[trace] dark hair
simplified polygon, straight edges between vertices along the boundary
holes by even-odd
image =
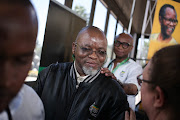
[[[168,7],[174,10],[176,14],[176,18],[177,16],[177,14],[175,9],[174,6],[173,6],[169,4],[164,4],[160,9],[159,14],[159,18],[160,16],[163,17],[165,16],[166,8]]]
[[[163,91],[165,95],[165,106],[171,109],[173,114],[176,114],[172,116],[176,117],[175,116],[179,110],[180,106],[179,102],[180,100],[180,93],[179,95],[180,89],[180,45],[173,45],[175,46],[171,46],[163,48],[155,53],[151,60],[152,64],[151,65],[150,80],[160,87]]]

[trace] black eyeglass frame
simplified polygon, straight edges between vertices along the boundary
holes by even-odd
[[[169,22],[173,22],[172,23],[177,25],[178,24],[178,20],[176,18],[176,20],[165,18],[167,17],[162,16],[162,18]]]
[[[77,42],[73,43],[80,48],[82,52],[88,55],[90,55],[94,52],[95,52],[98,57],[106,57],[107,53],[106,51],[94,51],[93,52],[92,48],[87,48],[80,46]]]
[[[145,82],[150,84],[154,84],[154,82],[147,80],[139,78],[143,75],[142,74],[138,76],[137,75],[137,80],[139,85],[142,86],[142,82]]]
[[[137,75],[137,80],[139,85],[142,86],[142,82],[145,82],[149,84],[154,84],[156,86],[159,86],[162,90],[164,93],[165,97],[168,97],[168,94],[164,88],[158,85],[156,85],[154,82],[147,80],[139,78],[143,75],[142,74],[138,76]]]
[[[119,47],[121,44],[123,48],[126,49],[130,46],[133,46],[129,43],[123,42],[121,42],[117,40],[115,40],[114,45],[117,47]],[[117,45],[117,43],[118,43],[118,44]]]

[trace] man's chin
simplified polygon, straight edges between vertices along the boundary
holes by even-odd
[[[91,67],[89,67],[83,66],[83,72],[87,75],[92,75],[92,76],[96,74],[97,73],[99,69],[98,70]]]

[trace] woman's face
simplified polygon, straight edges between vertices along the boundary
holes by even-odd
[[[152,89],[150,89],[150,84],[146,82],[143,82],[141,88],[141,94],[142,106],[144,110],[147,114],[149,117],[149,114],[151,114],[153,109],[153,105],[154,99],[153,100],[154,95],[154,91],[153,93]],[[151,65],[152,67],[151,60],[145,68],[144,67],[143,75],[143,79],[149,81],[147,80],[151,80],[150,79]]]

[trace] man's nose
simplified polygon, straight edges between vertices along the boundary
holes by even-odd
[[[172,22],[170,22],[170,25],[174,25],[174,23]]]
[[[123,49],[124,49],[123,46],[123,44],[120,44],[118,48]]]
[[[89,57],[94,58],[94,59],[98,57],[97,52],[98,51],[93,51],[92,49],[92,51],[89,55]]]
[[[170,21],[169,25],[172,26],[176,26],[176,24],[174,22]]]

